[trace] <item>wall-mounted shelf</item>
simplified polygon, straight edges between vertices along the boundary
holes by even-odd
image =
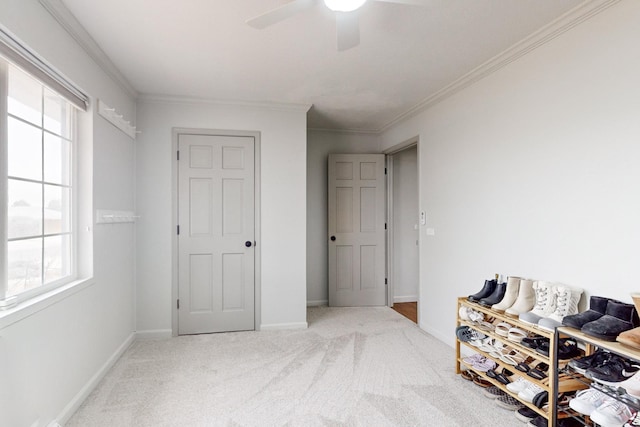
[[[134,126],[128,121],[124,119],[123,115],[117,113],[114,108],[110,107],[102,101],[98,99],[98,113],[104,118],[134,140],[136,139],[136,133],[137,135],[136,127]]]
[[[133,211],[102,210],[96,210],[96,224],[104,224],[127,223],[134,223],[139,217]]]

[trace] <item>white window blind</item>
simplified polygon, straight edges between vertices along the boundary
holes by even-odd
[[[47,86],[65,98],[71,103],[85,112],[88,107],[88,97],[79,89],[36,54],[29,49],[7,30],[0,26],[0,54],[35,77]]]

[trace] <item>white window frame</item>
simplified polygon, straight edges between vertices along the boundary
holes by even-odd
[[[2,248],[0,252],[0,329],[24,318],[93,284],[93,254],[92,211],[93,207],[92,194],[92,138],[91,113],[87,112],[90,100],[87,95],[0,25],[0,96],[4,99],[0,103],[0,244]],[[49,89],[63,97],[75,108],[71,125],[71,175],[70,179],[71,195],[71,220],[72,246],[70,275],[61,280],[42,285],[9,298],[5,298],[8,287],[7,262],[8,167],[7,161],[8,155],[8,66],[9,62],[26,72]]]

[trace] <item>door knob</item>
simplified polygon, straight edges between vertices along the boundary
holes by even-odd
[[[336,237],[335,236],[331,236],[330,239],[332,241],[336,241]]]
[[[246,241],[245,244],[246,247],[250,247],[252,246],[252,242],[250,241]]]

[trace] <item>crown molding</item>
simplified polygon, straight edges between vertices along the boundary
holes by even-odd
[[[137,102],[155,104],[188,104],[195,105],[199,104],[252,108],[257,108],[280,111],[303,112],[307,113],[313,104],[287,103],[263,102],[224,100],[209,98],[203,98],[180,96],[153,94],[140,94]]]
[[[308,131],[315,132],[329,133],[340,134],[360,134],[379,135],[382,131],[375,129],[376,130],[366,129],[343,129],[321,128],[316,128],[310,127],[312,128],[307,128]]]
[[[126,92],[134,98],[137,98],[138,93],[91,36],[82,25],[63,3],[61,0],[39,0],[40,3],[80,46],[108,76]]]
[[[539,47],[553,40],[576,26],[618,3],[621,0],[587,0],[578,6],[567,12],[558,18],[479,66],[425,99],[404,113],[398,116],[376,131],[382,133],[397,124],[429,108],[499,70]]]

